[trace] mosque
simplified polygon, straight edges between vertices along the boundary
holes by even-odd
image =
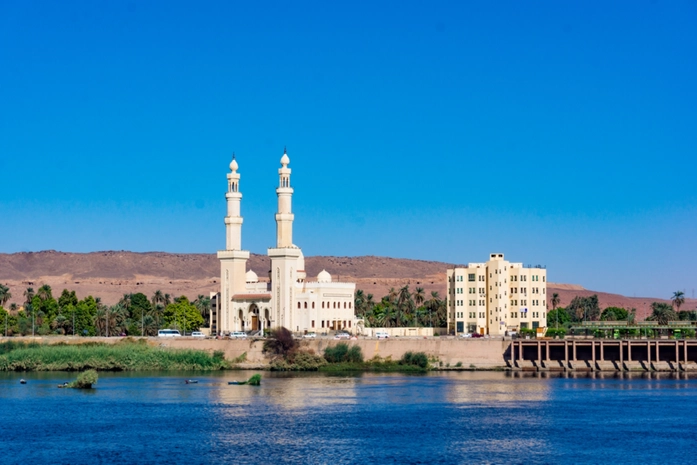
[[[284,149],[279,171],[279,184],[277,189],[278,207],[276,215],[276,246],[267,250],[270,261],[269,280],[260,281],[254,270],[246,270],[250,252],[241,248],[242,217],[239,167],[234,155],[227,176],[228,183],[226,196],[227,214],[225,218],[226,238],[226,249],[218,252],[221,268],[221,291],[214,296],[210,321],[211,334],[227,334],[233,332],[258,332],[265,329],[285,327],[294,332],[321,332],[343,330],[353,333],[358,332],[363,320],[356,318],[353,306],[356,283],[333,282],[330,274],[323,269],[313,281],[306,278],[304,255],[300,248],[293,244],[292,231],[294,217],[291,206],[293,191],[290,180],[289,157]]]

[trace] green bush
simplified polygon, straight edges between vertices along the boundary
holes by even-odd
[[[98,377],[97,373],[94,369],[90,369],[79,374],[76,381],[69,383],[66,387],[70,388],[85,389],[91,389],[93,385],[97,383]]]
[[[346,361],[346,356],[349,350],[348,344],[344,343],[339,343],[338,345],[332,346],[327,347],[324,352],[324,358],[330,363],[338,363]]]
[[[423,352],[415,352],[407,351],[402,357],[399,362],[400,365],[412,365],[424,368],[428,368],[428,359],[427,355]]]
[[[561,328],[555,329],[551,328],[546,331],[546,336],[554,338],[557,337],[561,339],[565,337],[566,333],[566,329],[565,328]]]
[[[352,345],[349,349],[346,355],[345,359],[347,362],[358,363],[362,363],[364,359],[361,348],[357,345]]]
[[[684,329],[686,330],[682,330],[683,336],[683,337],[688,338],[694,338],[696,333],[697,332],[693,329]]]
[[[272,371],[316,371],[321,367],[327,365],[327,361],[322,357],[310,352],[296,352],[291,359],[277,359],[273,361],[270,366]]]

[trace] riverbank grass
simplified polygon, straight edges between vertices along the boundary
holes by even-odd
[[[162,371],[166,370],[179,371],[191,370],[210,371],[230,368],[230,364],[224,359],[222,352],[209,353],[197,350],[164,348],[148,346],[146,341],[126,340],[115,344],[94,343],[78,344],[52,344],[25,343],[11,341],[0,344],[0,371],[81,371],[92,369],[103,371]]]

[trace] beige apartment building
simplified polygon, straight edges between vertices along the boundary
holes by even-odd
[[[526,328],[542,328],[546,326],[546,284],[547,280],[546,269],[540,266],[534,267],[525,267],[520,263],[512,263],[505,260],[503,253],[492,253],[487,263],[471,263],[464,267],[458,267],[447,270],[448,332],[456,334],[476,332],[480,334],[496,336]]]

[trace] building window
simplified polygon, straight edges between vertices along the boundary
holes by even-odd
[[[348,304],[348,308],[351,309],[352,308],[352,304],[350,301]]]
[[[322,328],[326,327],[325,326],[325,322],[326,321],[322,320],[321,325]]]
[[[323,300],[322,305],[323,310],[325,308],[325,304]]]
[[[307,303],[306,301],[304,304],[304,308],[307,309],[308,308]]]
[[[314,328],[315,328],[315,320],[312,320],[311,323],[311,327]]]
[[[301,307],[301,303],[299,301],[298,303],[298,309],[302,308]]]
[[[312,302],[312,309],[316,308],[315,307],[315,302]]]

